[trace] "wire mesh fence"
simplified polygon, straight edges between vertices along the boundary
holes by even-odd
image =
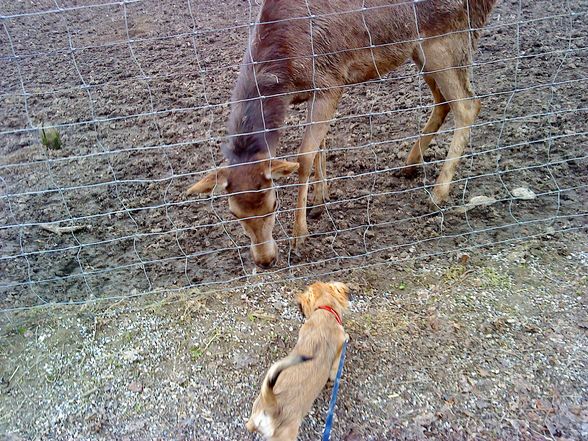
[[[256,285],[310,277],[318,278],[352,269],[460,253],[537,236],[586,229],[587,160],[586,97],[588,38],[586,30],[587,3],[583,1],[500,1],[483,29],[468,28],[463,32],[482,32],[471,65],[451,67],[470,69],[476,97],[483,109],[471,128],[471,135],[446,204],[432,204],[430,195],[454,133],[451,120],[440,128],[416,178],[404,178],[405,160],[434,106],[423,71],[406,62],[388,74],[377,72],[376,79],[341,87],[345,91],[327,136],[327,179],[331,192],[321,219],[309,220],[309,237],[296,253],[290,246],[298,185],[296,175],[275,181],[279,201],[274,234],[281,255],[275,267],[260,272],[251,259],[248,239],[228,209],[227,194],[186,197],[185,189],[223,163],[221,144],[230,138],[225,128],[231,106],[237,104],[231,95],[247,43],[254,35],[260,4],[249,1],[46,1],[36,3],[1,1],[0,66],[0,149],[1,217],[0,308],[5,311],[62,303],[79,303],[195,287],[221,289],[240,284]],[[282,142],[274,158],[294,161],[305,127],[304,106],[293,105],[280,129]],[[346,13],[372,14],[385,5],[357,1],[348,3]],[[306,2],[308,15],[287,18],[311,26],[326,17],[313,14],[313,2]],[[369,47],[337,49],[345,53],[399,43],[373,43],[368,24]],[[312,51],[306,56],[313,60],[333,54]],[[46,143],[47,133],[60,139],[53,146]]]

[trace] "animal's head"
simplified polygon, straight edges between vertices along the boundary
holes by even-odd
[[[259,162],[255,162],[216,169],[187,190],[187,194],[208,194],[218,190],[225,190],[229,195],[228,200],[230,212],[238,219],[245,232],[251,241],[251,253],[256,264],[262,268],[269,268],[277,261],[278,249],[272,235],[277,207],[277,199],[275,190],[272,186],[272,180],[278,178],[289,175],[298,169],[298,163],[279,160],[266,160]]]
[[[301,311],[305,317],[309,317],[319,306],[325,305],[330,306],[340,311],[346,310],[349,305],[349,289],[346,284],[339,282],[331,282],[327,283],[317,282],[311,285],[303,292],[298,295],[297,300]]]

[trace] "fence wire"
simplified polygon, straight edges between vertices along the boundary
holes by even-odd
[[[260,274],[249,255],[249,240],[227,209],[227,194],[187,198],[185,189],[223,163],[220,145],[231,138],[224,129],[233,100],[231,94],[246,45],[254,39],[260,3],[229,1],[224,6],[212,1],[159,2],[143,0],[94,3],[57,0],[51,2],[0,2],[0,70],[0,185],[0,310],[5,312],[59,304],[75,304],[193,288],[221,290],[244,284],[256,286],[302,279],[336,277],[345,271],[472,252],[500,244],[586,229],[587,161],[586,101],[588,62],[587,4],[583,1],[499,2],[483,30],[471,26],[463,33],[482,32],[471,65],[450,68],[468,68],[483,111],[474,124],[446,205],[431,205],[430,195],[454,130],[449,120],[438,131],[416,179],[403,178],[404,161],[434,106],[422,70],[406,63],[387,75],[378,70],[372,50],[398,43],[423,43],[427,38],[375,45],[365,17],[386,8],[412,4],[416,15],[416,1],[371,6],[364,0],[344,13],[361,13],[370,46],[315,53],[313,25],[331,14],[314,14],[312,0],[305,0],[307,15],[283,20],[308,22],[311,39],[312,95],[317,91],[315,60],[338,53],[371,50],[377,78],[343,88],[345,93],[327,136],[327,179],[331,193],[321,219],[309,221],[310,234],[299,253],[290,250],[297,184],[296,177],[274,181],[280,201],[274,233],[281,256],[276,266]],[[295,105],[282,127],[280,147],[274,158],[294,160],[305,127],[304,108]],[[62,141],[59,149],[49,149],[41,143],[41,128],[58,130]]]

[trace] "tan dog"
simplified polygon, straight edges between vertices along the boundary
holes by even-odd
[[[316,282],[299,295],[297,299],[302,312],[307,319],[299,332],[298,342],[289,356],[272,365],[265,378],[259,395],[254,403],[251,416],[246,425],[247,430],[260,433],[266,440],[273,441],[296,440],[302,420],[329,379],[333,381],[336,377],[342,346],[347,336],[342,326],[341,315],[348,307],[348,286],[339,282],[324,283]]]

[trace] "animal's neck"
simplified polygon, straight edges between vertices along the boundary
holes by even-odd
[[[277,75],[270,72],[268,68],[259,68],[254,71],[254,66],[243,64],[232,98],[233,102],[228,127],[230,141],[223,151],[231,163],[238,163],[247,161],[254,157],[268,157],[273,155],[279,139],[279,130],[284,122],[288,103],[288,99],[284,94],[286,87]]]

